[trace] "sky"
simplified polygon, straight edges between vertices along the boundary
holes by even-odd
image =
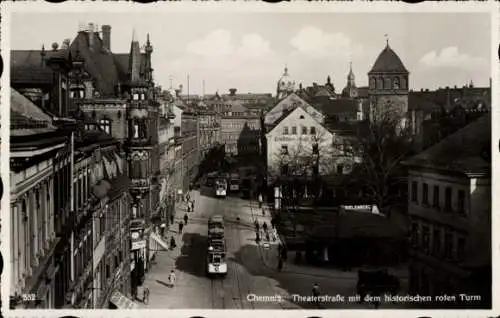
[[[11,49],[40,49],[43,43],[49,49],[52,43],[75,38],[80,25],[91,23],[111,25],[111,50],[115,53],[128,53],[133,35],[143,45],[149,32],[154,51],[152,58],[155,81],[164,88],[183,86],[183,93],[187,93],[187,79],[189,74],[189,94],[200,94],[227,93],[230,88],[235,88],[241,93],[276,93],[276,84],[287,65],[290,76],[297,82],[305,86],[325,83],[328,75],[339,93],[345,86],[351,60],[358,87],[367,85],[367,74],[386,43],[386,34],[390,46],[399,56],[410,73],[410,88],[416,90],[451,86],[462,86],[472,80],[475,86],[488,86],[491,75],[490,20],[488,13],[305,13],[294,12],[270,13],[258,12],[202,13],[176,12],[142,13],[14,13],[11,18]]]

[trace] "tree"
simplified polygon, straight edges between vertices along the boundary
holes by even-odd
[[[348,152],[353,156],[359,156],[361,160],[356,165],[354,170],[351,175],[353,179],[363,190],[364,194],[369,200],[377,205],[379,209],[389,215],[392,207],[398,203],[399,198],[398,194],[404,185],[406,189],[406,178],[404,169],[400,164],[402,160],[411,155],[411,132],[400,112],[391,109],[390,111],[380,112],[376,116],[372,116],[370,120],[364,122],[358,127],[358,131],[356,135],[356,143],[353,147],[343,150]]]

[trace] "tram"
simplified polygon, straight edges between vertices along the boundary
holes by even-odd
[[[225,276],[227,273],[226,250],[225,238],[224,233],[224,222],[222,216],[214,216],[209,219],[208,226],[208,238],[207,261],[206,269],[207,275],[211,277],[216,276]]]
[[[226,197],[227,193],[227,179],[223,178],[217,178],[215,181],[215,195],[218,197]]]

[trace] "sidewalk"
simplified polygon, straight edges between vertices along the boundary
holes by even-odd
[[[180,255],[185,242],[182,240],[182,236],[178,232],[178,225],[183,219],[184,214],[187,210],[187,206],[186,202],[181,202],[176,204],[176,210],[174,219],[174,223],[169,225],[166,230],[163,238],[166,243],[170,245],[170,238],[174,237],[176,244],[176,248],[173,250],[166,250],[156,251],[156,261],[145,275],[144,285],[150,290],[150,297],[148,305],[140,303],[141,308],[166,308],[169,306],[165,302],[166,299],[171,299],[171,297],[166,297],[166,295],[178,293],[176,289],[167,287],[168,283],[168,277],[172,269],[175,270],[176,279],[177,283],[182,273],[176,270],[176,260]],[[191,199],[195,199],[195,206],[198,196],[198,191],[191,191]],[[183,233],[189,228],[190,224],[188,221],[188,224],[184,226]]]
[[[349,271],[344,271],[334,268],[326,268],[305,264],[294,264],[295,255],[295,251],[288,251],[287,256],[287,260],[283,262],[283,267],[281,271],[283,273],[289,273],[319,277],[342,279],[358,279],[358,268],[353,268]],[[269,251],[264,250],[261,243],[261,256],[263,264],[268,268],[278,272],[277,266],[278,264],[278,252],[277,247],[273,248]],[[394,275],[403,280],[408,279],[408,268],[404,266],[400,266],[402,267],[390,268],[390,270]],[[260,212],[259,221],[261,225],[264,220],[269,224],[272,217],[271,207],[266,204],[262,205],[266,212],[264,217]],[[279,232],[277,242],[281,242]]]

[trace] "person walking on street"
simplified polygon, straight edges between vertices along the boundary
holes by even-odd
[[[176,246],[176,243],[174,238],[172,235],[170,242],[170,246],[171,250],[174,250]]]
[[[168,282],[170,286],[171,287],[173,288],[175,284],[176,278],[176,276],[174,270],[171,270],[171,271],[168,277]]]
[[[312,293],[314,297],[314,300],[317,306],[319,307],[319,298],[320,292],[318,283],[315,283],[313,286]]]
[[[263,200],[262,194],[260,192],[258,198],[259,204],[259,208],[262,208]]]
[[[174,215],[172,214],[170,214],[170,224],[173,224],[174,222]]]
[[[184,225],[182,221],[178,223],[180,224],[178,226],[179,230],[179,234],[182,234],[183,229]]]
[[[266,222],[264,222],[262,227],[263,227],[264,232],[266,232],[267,234],[268,227]]]
[[[190,200],[190,196],[189,191],[186,196],[186,201],[189,202]]]
[[[256,232],[259,232],[260,228],[260,226],[257,219],[254,221]]]
[[[186,226],[188,222],[188,215],[186,214],[184,214],[184,222]]]

